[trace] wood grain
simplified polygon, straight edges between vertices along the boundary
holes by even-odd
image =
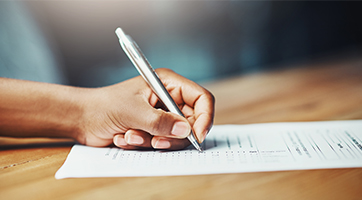
[[[53,175],[61,167],[74,141],[50,139],[24,139],[0,138],[0,199],[7,199],[272,199],[362,199],[362,168],[292,171],[191,176],[159,177],[117,178],[97,178],[56,180]],[[216,107],[215,124],[238,124],[289,121],[301,121],[362,119],[362,60],[336,61],[310,65],[301,65],[295,68],[246,75],[222,80],[204,85],[216,96]]]

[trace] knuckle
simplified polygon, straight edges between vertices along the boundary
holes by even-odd
[[[208,95],[211,102],[214,103],[215,103],[215,96],[210,92],[207,93],[210,95]]]
[[[157,73],[163,73],[168,72],[172,72],[174,71],[168,68],[159,68],[155,70]]]

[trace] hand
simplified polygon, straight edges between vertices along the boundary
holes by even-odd
[[[186,138],[192,129],[200,143],[204,140],[213,123],[214,111],[214,98],[211,93],[197,84],[167,69],[156,69],[157,72],[166,88],[187,119],[174,113],[167,112],[161,109],[159,100],[146,83],[140,76],[111,86],[94,89],[90,89],[83,95],[84,99],[83,109],[84,113],[80,122],[81,131],[75,138],[81,143],[92,146],[107,146],[113,142],[116,146],[126,149],[153,148],[160,149],[182,149],[190,144]]]

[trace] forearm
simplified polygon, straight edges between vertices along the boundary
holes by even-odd
[[[41,83],[28,81],[0,78],[0,136],[21,137],[74,137],[79,131],[79,121],[82,116],[82,107],[79,98],[81,95],[82,89],[78,88],[53,84]]]

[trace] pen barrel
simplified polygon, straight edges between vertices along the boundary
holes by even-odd
[[[157,74],[152,67],[134,40],[130,37],[124,34],[121,28],[117,28],[116,33],[119,39],[120,45],[135,67],[153,91],[157,96],[159,100],[163,103],[170,112],[177,114],[181,116],[185,117],[179,108],[170,95]],[[191,143],[197,150],[202,151],[198,141],[194,134],[192,130],[187,138]]]

